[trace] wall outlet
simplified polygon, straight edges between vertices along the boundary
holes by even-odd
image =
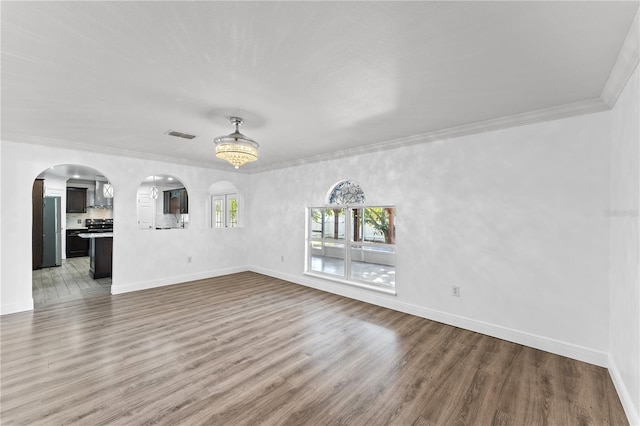
[[[189,256],[187,258],[187,263],[191,263],[192,262],[192,258],[193,257]]]
[[[82,219],[77,219],[77,223],[80,224],[82,223]]]
[[[282,255],[281,258],[281,262],[284,262],[285,258],[284,260],[284,255]]]
[[[458,286],[452,286],[452,296],[456,297],[460,297],[460,287]]]

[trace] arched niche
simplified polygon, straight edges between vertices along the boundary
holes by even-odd
[[[165,174],[154,174],[146,177],[139,185],[137,192],[137,218],[138,228],[142,230],[159,230],[186,229],[189,225],[189,198],[187,189],[181,180],[174,176]]]
[[[208,192],[210,200],[209,207],[209,226],[213,229],[222,229],[239,228],[244,226],[244,205],[242,196],[239,190],[232,182],[226,181],[218,181],[209,186]]]

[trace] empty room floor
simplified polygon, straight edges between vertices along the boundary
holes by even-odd
[[[254,273],[246,272],[217,278],[113,296],[103,295],[49,304],[35,311],[2,316],[1,321],[1,421],[3,425],[112,424],[328,425],[444,425],[455,424],[480,425],[499,424],[526,425],[626,425],[627,420],[606,369],[505,341]]]

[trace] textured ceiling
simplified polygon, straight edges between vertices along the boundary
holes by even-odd
[[[638,8],[638,2],[174,2],[2,2],[2,139],[41,143],[170,160],[233,169],[213,155],[213,137],[233,132],[228,117],[236,114],[246,119],[241,131],[261,144],[260,159],[240,170],[255,171],[306,159],[517,114],[597,99],[603,90]],[[170,129],[197,135],[192,141],[163,134]]]

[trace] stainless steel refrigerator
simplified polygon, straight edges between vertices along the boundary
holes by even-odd
[[[61,222],[61,197],[43,197],[43,260],[42,267],[61,266],[61,251],[61,233],[62,229]]]

